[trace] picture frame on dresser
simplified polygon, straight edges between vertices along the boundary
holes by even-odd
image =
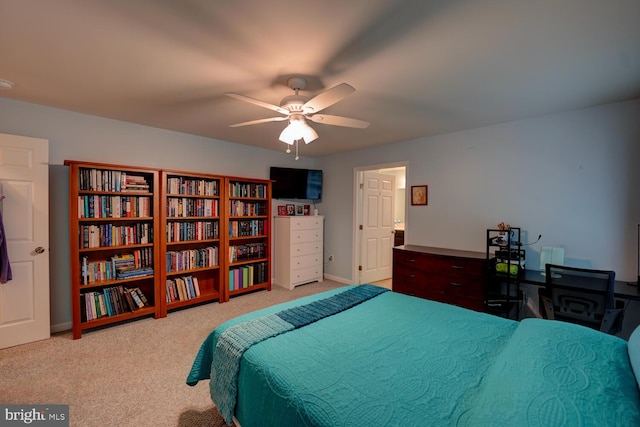
[[[279,205],[278,208],[278,215],[281,216],[288,216],[287,209],[286,205]]]

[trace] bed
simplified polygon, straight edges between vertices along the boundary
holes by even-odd
[[[242,426],[413,426],[417,425],[504,426],[640,426],[640,394],[637,380],[640,363],[640,333],[634,333],[628,341],[573,324],[540,319],[526,319],[518,322],[445,304],[404,295],[370,285],[343,287],[247,314],[224,323],[211,332],[202,344],[187,379],[189,386],[208,379],[213,402],[229,424],[233,420]]]

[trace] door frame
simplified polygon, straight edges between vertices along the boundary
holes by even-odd
[[[407,161],[395,162],[354,167],[353,176],[353,192],[354,208],[353,225],[352,246],[353,250],[352,257],[354,261],[352,267],[352,275],[355,284],[360,284],[361,280],[359,268],[361,252],[361,243],[359,226],[362,222],[364,214],[363,209],[363,193],[360,188],[360,174],[365,171],[385,169],[400,167],[405,167],[405,182],[409,181],[406,178],[408,174],[409,165]],[[408,232],[407,204],[408,200],[405,189],[405,215],[404,219],[405,227],[405,239],[407,238]]]

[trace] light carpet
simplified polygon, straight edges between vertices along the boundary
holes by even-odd
[[[227,320],[247,312],[345,285],[334,281],[326,280],[320,283],[312,283],[289,290],[274,285],[271,291],[258,291],[232,298],[229,302],[221,304],[216,302],[169,313],[165,319],[147,318],[98,330],[85,332],[80,340],[73,340],[70,331],[57,334],[46,340],[6,349],[0,351],[0,402],[6,404],[69,404],[70,425],[86,427],[99,426],[225,426],[224,422],[210,400],[207,381],[192,387],[186,385],[185,381],[200,345],[212,329]]]

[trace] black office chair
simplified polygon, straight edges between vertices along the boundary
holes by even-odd
[[[624,311],[622,307],[616,307],[614,297],[615,271],[597,270],[546,264],[546,287],[539,289],[539,294],[541,313],[544,318],[564,321],[583,325],[612,335],[617,333],[621,330]]]

